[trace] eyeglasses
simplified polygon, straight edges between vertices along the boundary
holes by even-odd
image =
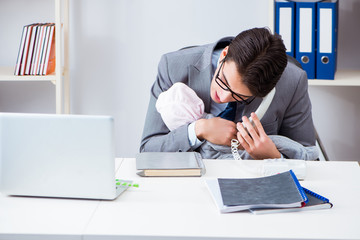
[[[216,75],[215,80],[218,85],[224,90],[226,91],[230,91],[231,93],[233,98],[239,103],[244,103],[247,105],[251,103],[255,98],[254,96],[248,96],[236,93],[230,89],[230,88],[227,83],[226,83],[219,78],[220,71],[222,68],[225,61],[222,61],[219,69]]]

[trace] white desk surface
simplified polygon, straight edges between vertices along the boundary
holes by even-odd
[[[254,215],[248,212],[225,214],[220,214],[204,182],[205,178],[228,177],[251,177],[256,176],[243,170],[240,162],[229,160],[205,160],[207,171],[206,176],[199,178],[141,178],[136,175],[135,159],[116,159],[117,178],[133,180],[140,184],[140,188],[131,188],[113,201],[55,199],[20,197],[11,197],[0,195],[0,240],[7,239],[27,240],[32,239],[163,239],[250,239],[360,239],[360,206],[357,201],[360,197],[360,168],[357,162],[308,162],[308,174],[302,185],[329,198],[334,205],[332,209],[262,215]],[[246,164],[259,166],[260,161],[245,161]]]
[[[230,238],[245,239],[360,239],[360,205],[358,201],[360,197],[360,168],[357,162],[308,162],[308,172],[305,181],[301,181],[302,185],[329,198],[334,205],[332,209],[262,215],[254,215],[248,212],[220,214],[213,201],[204,181],[206,178],[227,177],[248,177],[255,176],[242,170],[242,163],[234,160],[205,160],[207,171],[206,175],[200,178],[143,178],[136,176],[135,159],[124,159],[117,173],[117,177],[125,179],[132,179],[140,184],[140,188],[131,188],[116,200],[109,202],[101,202],[84,233],[84,239],[203,239],[207,238],[216,239],[226,239]],[[260,161],[245,161],[245,163],[259,166]]]
[[[0,239],[19,240],[23,239],[30,240],[66,239],[69,240],[82,239],[82,234],[100,202],[95,200],[56,199],[46,198],[24,197],[11,197],[0,195]]]
[[[33,240],[66,239],[66,240],[81,239],[84,231],[87,225],[100,203],[99,200],[62,199],[58,198],[15,197],[4,196],[0,192],[0,240],[21,240],[19,239]],[[121,161],[115,161],[115,171],[119,168]],[[19,180],[25,181],[26,179],[19,178]]]

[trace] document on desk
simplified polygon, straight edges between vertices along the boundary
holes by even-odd
[[[235,179],[225,179],[223,178],[206,180],[207,185],[217,206],[221,213],[227,213],[259,208],[291,208],[304,206],[308,199],[303,189],[300,185],[292,170],[271,176],[259,178]]]

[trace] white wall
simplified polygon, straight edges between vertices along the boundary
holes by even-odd
[[[70,0],[70,66],[71,88],[71,112],[75,114],[106,114],[116,117],[117,156],[133,157],[138,151],[151,85],[155,79],[158,61],[163,53],[176,50],[185,46],[209,43],[225,36],[235,35],[245,29],[256,26],[265,26],[268,22],[268,0],[249,1],[245,0],[124,0]],[[356,145],[360,131],[357,127],[355,117],[359,117],[358,105],[360,100],[358,96],[359,88],[339,87],[311,87],[310,92],[313,103],[315,122],[331,159],[355,160],[360,154],[360,150]],[[15,0],[0,0],[0,65],[15,65],[22,26],[34,22],[44,22],[53,21],[53,1],[45,0]],[[0,82],[0,111],[19,112],[55,112],[54,87],[49,83],[16,83]],[[359,29],[352,29],[351,40],[339,37],[341,41],[347,43],[345,47],[339,48],[345,51],[345,55],[339,54],[339,60],[343,62],[340,66],[360,69],[359,53],[348,47],[348,43],[353,44],[360,42]],[[341,11],[359,11],[359,1],[347,1],[341,5]],[[346,117],[350,118],[346,124],[340,124]]]

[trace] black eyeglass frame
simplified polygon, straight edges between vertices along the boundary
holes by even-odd
[[[215,80],[219,87],[226,91],[230,91],[232,95],[233,99],[235,99],[236,102],[241,103],[245,103],[243,104],[248,105],[256,98],[253,96],[248,96],[236,93],[233,91],[231,89],[224,81],[219,78],[220,71],[222,68],[225,61],[225,59],[224,58],[221,62],[221,64],[217,73],[215,77]],[[221,85],[222,84],[227,88],[225,88]],[[248,99],[244,99],[245,96]],[[220,84],[219,81],[220,81],[222,83]],[[250,98],[250,102],[249,100]],[[242,100],[239,100],[240,99]]]

